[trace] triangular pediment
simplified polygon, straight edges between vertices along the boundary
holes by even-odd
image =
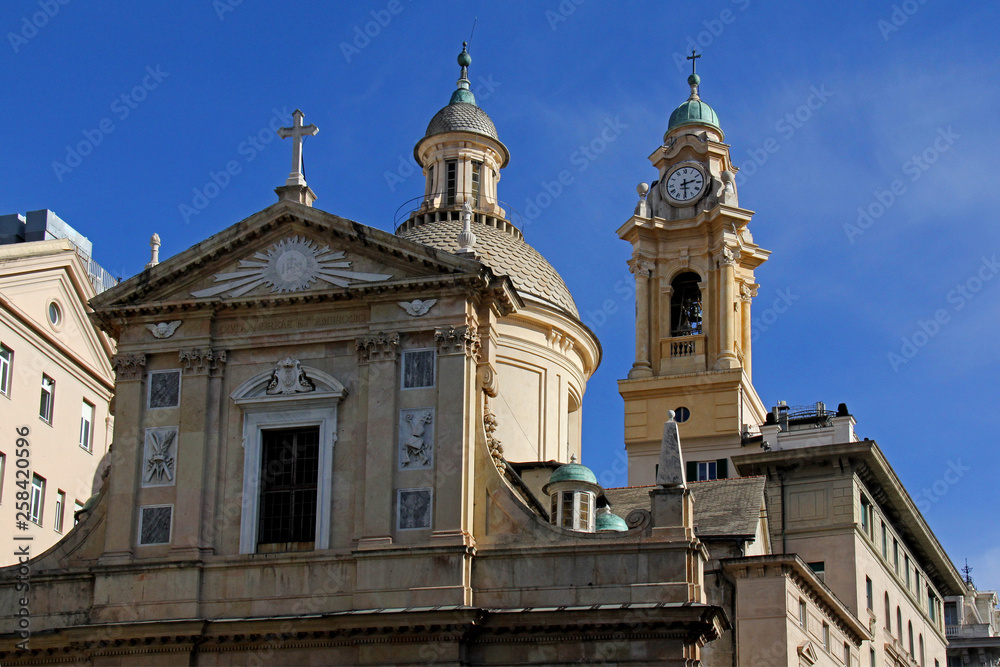
[[[112,352],[110,341],[94,327],[89,318],[86,303],[94,295],[94,291],[74,251],[69,249],[62,251],[57,247],[50,252],[38,253],[7,262],[0,274],[0,289],[5,309],[12,319],[8,325],[16,327],[23,336],[36,340],[39,347],[50,345],[68,355],[100,377],[111,379],[110,356]],[[56,318],[54,322],[50,314],[50,307],[55,307]]]
[[[473,275],[493,282],[493,274],[483,264],[407,240],[301,204],[283,201],[262,211],[117,286],[93,300],[98,311],[149,304],[194,306],[222,301],[257,301],[329,294],[362,293],[366,290],[405,290],[442,276]]]

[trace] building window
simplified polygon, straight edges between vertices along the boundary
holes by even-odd
[[[472,182],[471,186],[472,202],[473,206],[478,210],[481,206],[481,174],[482,162],[474,161],[472,163]]]
[[[899,606],[897,606],[896,613],[896,629],[897,639],[902,643],[902,622],[901,611]]]
[[[957,616],[957,604],[954,602],[946,602],[944,606],[944,616],[946,625],[958,625]]]
[[[877,667],[877,660],[876,653],[875,649],[870,649],[870,667]]]
[[[846,641],[843,647],[844,651],[843,653],[844,659],[844,663],[846,667],[851,667],[852,663],[851,656],[850,646]]]
[[[407,350],[403,352],[402,389],[434,387],[435,382],[435,368],[436,354],[434,350]]]
[[[567,529],[586,532],[594,532],[594,513],[596,497],[594,493],[583,491],[563,490],[552,494],[550,523]]]
[[[863,532],[871,539],[873,539],[873,508],[868,498],[863,493],[860,498],[861,502],[861,523]]]
[[[2,503],[6,464],[6,456],[4,453],[0,453],[0,503]]]
[[[820,580],[825,582],[825,561],[821,561],[817,562],[812,562],[808,563],[809,567],[817,576]]]
[[[921,667],[925,667],[925,660],[924,641],[921,633],[918,638],[919,656],[919,663]]]
[[[799,599],[799,622],[800,626],[803,630],[807,630],[807,610],[806,601]]]
[[[144,506],[140,508],[139,546],[147,546],[169,544],[171,540],[172,524],[172,505],[159,505],[157,506]]]
[[[891,629],[892,625],[891,620],[891,605],[888,591],[884,594],[885,616],[885,626],[887,630],[891,633]]]
[[[0,345],[0,393],[9,397],[12,376],[12,372],[13,351],[4,345]]]
[[[61,309],[55,301],[49,303],[48,310],[48,315],[50,322],[54,327],[58,327],[61,323],[62,317]]]
[[[29,520],[40,526],[42,525],[43,508],[44,502],[45,480],[35,473],[32,478],[32,483],[30,495]]]
[[[54,390],[55,385],[54,381],[46,375],[42,376],[39,410],[39,415],[42,420],[51,425],[53,416]]]
[[[54,523],[54,528],[56,532],[63,533],[64,506],[65,508],[66,495],[64,491],[58,490],[55,510]]]
[[[866,576],[866,594],[867,610],[874,610],[873,583],[871,579]]]
[[[908,622],[908,640],[909,652],[911,656],[915,656],[914,647],[914,642],[912,622]]]
[[[895,538],[893,538],[893,563],[895,572],[898,576],[899,572],[899,549],[898,540]]]
[[[728,477],[728,459],[720,459],[715,461],[691,461],[686,463],[686,473],[688,481],[702,481],[720,479],[724,479]]]
[[[886,526],[884,522],[881,522],[882,548],[882,555],[883,559],[888,560],[888,534]]]
[[[317,493],[319,449],[319,426],[297,429],[267,430],[262,432],[261,483],[259,525],[257,535],[258,551],[280,551],[312,549],[315,541],[317,510]]]
[[[446,205],[454,205],[456,201],[457,183],[457,160],[448,160],[445,162],[446,170]]]
[[[911,576],[910,559],[908,555],[904,555],[905,579],[905,584],[908,591],[911,590]]]
[[[830,628],[828,624],[824,620],[822,627],[822,639],[824,648],[828,651],[830,651]]]
[[[428,167],[427,172],[428,194],[432,195],[436,193],[434,181],[434,166],[432,165]]]
[[[74,501],[74,526],[80,521],[77,515],[79,511],[83,509],[84,505],[78,499]]]
[[[154,409],[178,407],[181,378],[181,372],[177,370],[170,370],[166,371],[154,371],[149,373],[149,384],[148,407]]]
[[[95,413],[95,406],[84,400],[82,406],[81,420],[79,438],[79,443],[80,447],[90,452],[92,451],[93,425]]]
[[[672,292],[671,299],[671,336],[675,337],[702,334],[702,300],[699,284],[702,278],[695,272],[684,272],[675,277],[671,283]]]

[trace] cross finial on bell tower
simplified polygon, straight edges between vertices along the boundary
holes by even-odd
[[[700,54],[696,54],[696,50],[692,49],[692,55],[685,58],[692,61],[692,75],[696,75],[696,60],[703,56]]]

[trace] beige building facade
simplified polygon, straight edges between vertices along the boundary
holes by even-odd
[[[114,384],[110,360],[114,347],[110,339],[90,322],[88,301],[96,292],[75,245],[65,238],[0,245],[0,418],[9,432],[0,448],[0,522],[6,529],[2,538],[3,553],[0,562],[6,565],[19,562],[19,554],[39,555],[65,536],[74,526],[74,514],[101,485],[95,474],[110,447],[112,420],[109,410]]]

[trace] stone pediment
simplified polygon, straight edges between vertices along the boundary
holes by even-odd
[[[141,273],[95,298],[93,308],[106,315],[128,311],[177,307],[187,309],[224,302],[294,301],[300,297],[359,295],[372,291],[410,290],[445,279],[470,278],[486,286],[496,283],[513,296],[509,281],[496,279],[490,269],[477,261],[453,255],[301,204],[282,201]]]

